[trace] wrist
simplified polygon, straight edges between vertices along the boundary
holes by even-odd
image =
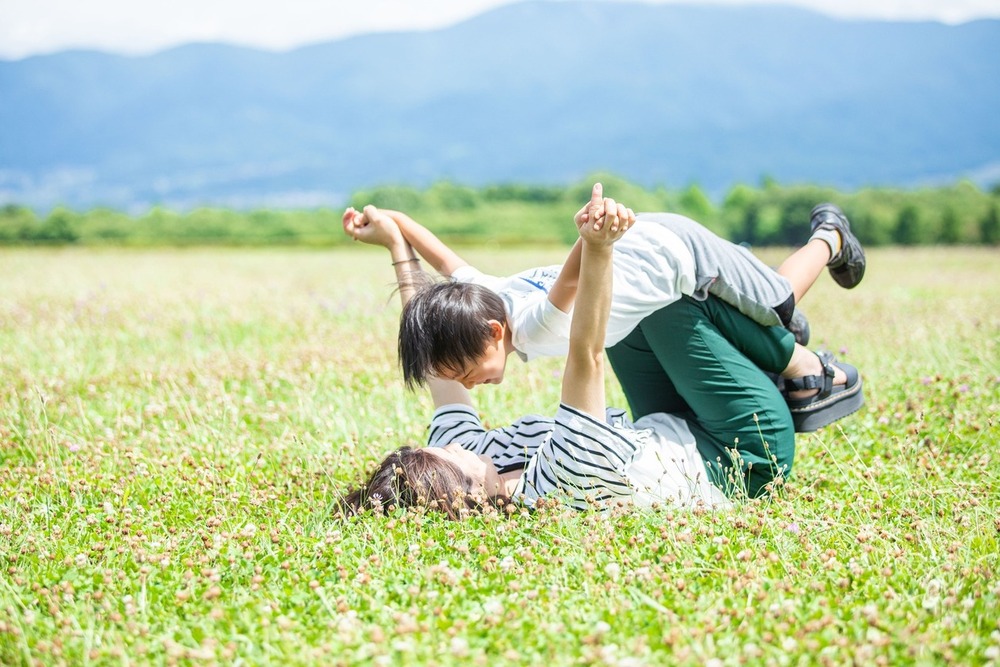
[[[410,244],[401,236],[385,244],[394,260],[414,256],[415,254]]]
[[[611,256],[613,251],[613,242],[607,243],[584,241],[582,245],[582,252],[590,256]]]
[[[418,258],[411,245],[401,240],[389,246],[391,261],[393,265],[401,264],[405,262],[416,262]]]

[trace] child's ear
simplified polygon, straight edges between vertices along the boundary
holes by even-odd
[[[503,324],[496,320],[489,320],[488,322],[491,329],[491,335],[495,343],[503,339],[505,331]]]

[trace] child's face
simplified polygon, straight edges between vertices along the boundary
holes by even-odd
[[[483,384],[498,384],[502,382],[505,370],[507,355],[507,328],[504,324],[490,319],[491,337],[482,354],[458,370],[441,370],[439,377],[459,382],[468,389]]]
[[[458,371],[443,371],[440,376],[445,379],[451,379],[459,382],[468,389],[483,384],[498,384],[503,381],[507,356],[502,344],[498,343],[490,343],[482,354]]]

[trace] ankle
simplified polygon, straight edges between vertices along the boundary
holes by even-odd
[[[839,254],[843,245],[841,235],[837,229],[820,227],[815,230],[810,237],[809,241],[818,240],[824,242],[830,250],[830,261]]]
[[[784,370],[781,372],[781,376],[787,379],[798,378],[822,373],[823,369],[821,360],[817,355],[806,348],[797,344],[793,352],[792,356]]]
[[[812,376],[819,376],[825,373],[823,362],[819,355],[801,346],[796,346],[795,352],[785,369],[779,374],[786,379],[797,379]],[[843,370],[835,364],[830,364],[834,372],[833,381],[834,386],[846,384],[847,377]],[[798,394],[802,392],[792,392]]]

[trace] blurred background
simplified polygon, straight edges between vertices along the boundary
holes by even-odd
[[[634,187],[639,206],[680,209],[746,240],[780,242],[781,216],[788,214],[787,191],[777,209],[762,198],[769,188],[809,188],[799,199],[844,192],[883,229],[866,241],[991,242],[1000,171],[1000,1],[790,0],[782,5],[744,1],[704,3],[528,0],[323,2],[296,0],[272,3],[94,0],[3,0],[0,14],[0,241],[127,238],[114,215],[143,219],[148,229],[187,225],[207,239],[226,237],[237,224],[221,211],[313,211],[373,200],[409,209],[467,210],[484,201],[559,202],[561,192],[585,189],[594,177],[619,179],[623,189]],[[276,212],[255,221],[241,213],[238,225],[269,227],[272,241],[309,235]],[[210,207],[214,218],[189,216]]]

